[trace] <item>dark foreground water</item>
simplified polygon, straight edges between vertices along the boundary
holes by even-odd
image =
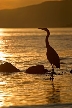
[[[16,107],[21,106],[25,107],[29,107],[31,105],[30,107],[48,107],[49,104],[50,106],[49,107],[59,108],[64,107],[71,108],[72,98],[72,74],[71,76],[70,71],[72,68],[72,29],[70,28],[60,28],[54,29],[50,28],[51,35],[49,38],[50,45],[55,49],[60,57],[61,61],[60,66],[61,64],[61,68],[60,69],[56,69],[54,70],[58,73],[62,73],[63,71],[63,75],[56,75],[53,82],[49,80],[49,76],[43,75],[30,75],[25,73],[25,70],[29,67],[34,65],[41,64],[45,66],[48,70],[51,70],[51,66],[46,57],[45,39],[46,33],[40,30],[36,29],[0,29],[0,64],[4,63],[5,62],[9,62],[21,70],[22,72],[12,74],[8,75],[1,73],[0,74],[0,107],[4,107],[3,106],[7,107],[11,106]],[[37,106],[32,106],[33,105],[39,105]]]

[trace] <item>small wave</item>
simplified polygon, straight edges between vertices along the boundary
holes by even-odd
[[[60,64],[67,64],[64,62],[60,62]]]
[[[72,59],[72,57],[66,56],[68,57],[60,57],[60,60],[71,59]]]

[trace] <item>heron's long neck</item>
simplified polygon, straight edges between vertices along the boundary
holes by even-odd
[[[48,37],[49,39],[49,35],[47,34],[46,38],[45,42],[46,40],[46,48],[48,48],[49,44]]]

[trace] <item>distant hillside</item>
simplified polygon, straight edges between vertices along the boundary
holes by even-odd
[[[68,1],[64,0],[66,1],[59,1],[61,2],[55,1],[49,1],[41,3],[42,4],[35,5],[24,7],[19,8],[15,9],[5,10],[0,10],[0,27],[70,27],[68,26],[72,27],[72,1]]]

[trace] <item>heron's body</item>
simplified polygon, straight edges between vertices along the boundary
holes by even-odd
[[[47,58],[51,64],[51,65],[55,65],[57,67],[55,68],[60,68],[60,60],[58,55],[54,49],[49,45],[49,47],[47,49],[47,54],[46,52]]]

